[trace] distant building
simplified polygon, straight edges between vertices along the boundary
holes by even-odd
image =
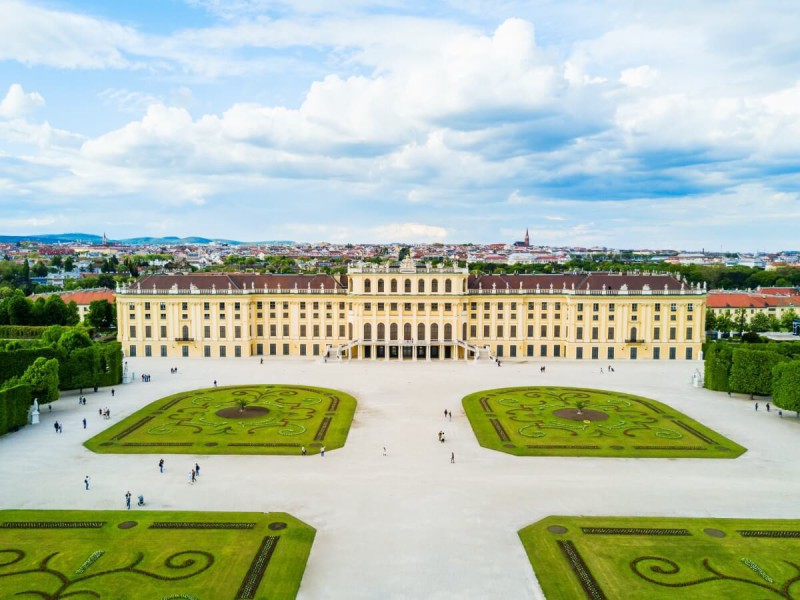
[[[77,290],[64,292],[39,294],[31,296],[32,300],[38,297],[48,297],[54,295],[59,295],[66,305],[73,301],[78,305],[78,313],[81,321],[84,321],[92,301],[105,300],[114,305],[116,297],[114,292],[106,288],[97,288],[93,289]]]

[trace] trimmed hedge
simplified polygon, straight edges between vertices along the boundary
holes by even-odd
[[[24,384],[0,390],[0,436],[11,430],[21,427],[27,424],[28,414],[28,410],[33,400],[30,386]]]
[[[722,343],[708,345],[705,355],[705,372],[704,379],[705,387],[712,390],[723,391],[729,391],[729,376],[733,359],[733,351],[731,345]]]
[[[43,326],[6,325],[0,325],[0,339],[36,339],[40,338],[47,327]]]
[[[787,357],[773,351],[741,347],[733,351],[733,363],[731,367],[729,382],[732,390],[753,395],[769,396],[772,392],[772,376],[773,368],[779,363],[787,360]]]
[[[118,341],[104,344],[95,344],[86,348],[79,348],[68,354],[54,348],[41,348],[16,350],[0,353],[0,384],[4,381],[22,375],[30,364],[40,357],[57,359],[59,363],[59,386],[61,390],[88,388],[95,386],[102,387],[121,384],[122,378],[122,347]]]
[[[790,410],[800,412],[800,361],[782,362],[773,368],[772,400],[774,405],[785,410]]]

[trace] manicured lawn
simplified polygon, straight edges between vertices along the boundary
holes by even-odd
[[[303,445],[309,454],[317,454],[324,445],[326,451],[344,446],[356,406],[356,400],[351,396],[335,390],[305,386],[281,385],[244,385],[195,390],[160,399],[85,442],[87,449],[100,453],[281,454],[300,454]],[[248,404],[242,412],[239,401]]]
[[[0,510],[0,598],[20,597],[58,599],[70,597],[137,600],[236,598],[280,599],[296,597],[315,534],[314,529],[285,513],[163,512],[145,511],[50,511]]]
[[[741,446],[668,406],[653,400],[618,392],[590,389],[539,386],[486,390],[466,396],[462,403],[468,418],[480,444],[484,447],[520,456],[581,456],[735,458],[747,450]]]
[[[546,597],[554,599],[571,598],[645,600],[703,600],[716,599],[761,600],[769,598],[800,599],[800,520],[710,519],[630,517],[563,517],[551,516],[521,530],[519,535]]]

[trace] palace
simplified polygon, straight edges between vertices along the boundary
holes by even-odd
[[[243,273],[211,273],[145,276],[132,286],[117,289],[118,337],[127,356],[198,357],[309,356],[368,360],[381,359],[417,360],[487,358],[517,359],[556,358],[609,360],[628,359],[698,359],[704,334],[706,289],[685,283],[668,274],[592,272],[551,275],[470,275],[466,268],[420,265],[409,259],[399,263],[379,265],[359,263],[349,266],[347,275],[266,275]]]

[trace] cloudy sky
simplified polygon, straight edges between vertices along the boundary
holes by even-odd
[[[148,235],[197,235],[245,240],[459,242],[501,242],[521,239],[527,226],[533,243],[700,249],[776,250],[800,247],[800,9],[796,1],[596,0],[143,0],[116,2],[84,0],[0,0],[0,234],[103,232],[114,238]]]

